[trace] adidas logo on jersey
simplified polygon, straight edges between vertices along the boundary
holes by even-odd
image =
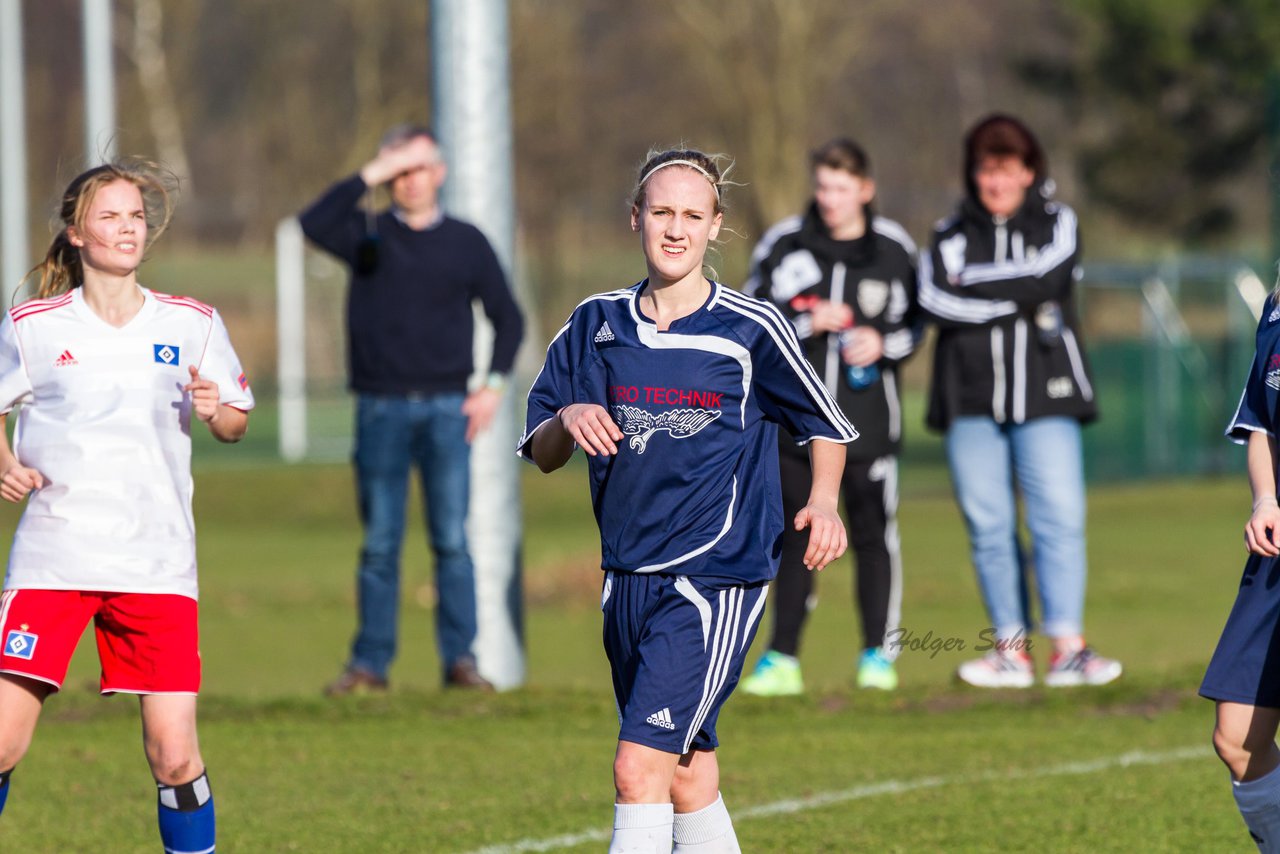
[[[55,360],[54,367],[63,367],[77,365],[78,362],[69,350],[64,350],[60,356]]]
[[[594,338],[594,343],[601,343],[615,340],[615,336],[612,332],[607,321],[605,321],[597,332]]]
[[[652,725],[669,730],[674,730],[675,726],[671,718],[670,712],[669,708],[665,708],[660,711],[653,714],[646,718],[646,722]]]

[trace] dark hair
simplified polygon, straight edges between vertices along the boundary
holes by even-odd
[[[810,156],[811,168],[815,170],[820,166],[844,171],[861,178],[870,177],[870,161],[864,149],[851,139],[844,137],[840,137],[829,141],[813,151]]]
[[[23,281],[37,274],[36,298],[45,298],[59,295],[83,284],[83,270],[79,248],[72,244],[68,232],[69,227],[84,232],[87,214],[96,194],[101,188],[118,181],[125,181],[137,187],[142,197],[148,228],[146,250],[162,235],[172,216],[177,183],[176,176],[154,163],[137,159],[124,159],[105,164],[83,172],[72,180],[62,195],[58,215],[59,226],[43,260],[28,272]]]
[[[981,161],[989,157],[1016,157],[1033,172],[1037,183],[1047,178],[1047,161],[1042,148],[1036,137],[1024,123],[1010,115],[997,113],[983,118],[967,133],[964,144],[964,178],[966,186],[971,196],[977,196],[974,174]]]

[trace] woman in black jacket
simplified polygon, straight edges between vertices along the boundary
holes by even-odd
[[[1075,212],[1053,199],[1043,152],[1033,133],[1016,118],[995,114],[978,123],[965,138],[964,176],[968,192],[955,214],[936,226],[930,252],[921,259],[919,303],[939,327],[927,423],[944,432],[955,491],[969,531],[973,561],[996,639],[986,656],[960,665],[959,678],[980,687],[1029,687],[1035,679],[1027,635],[1031,625],[1017,533],[1016,493],[1021,492],[1041,603],[1041,630],[1054,644],[1044,682],[1052,686],[1107,683],[1121,674],[1120,663],[1097,655],[1083,641],[1083,617],[1086,571],[1084,526],[1085,500],[1080,427],[1097,416],[1093,390],[1074,312],[1074,286],[1079,277],[1079,233]]]

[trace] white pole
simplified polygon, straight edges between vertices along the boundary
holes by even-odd
[[[287,462],[297,462],[304,458],[308,449],[306,381],[304,235],[295,216],[279,221],[276,232],[277,332],[278,342],[277,365],[279,389],[279,452]]]
[[[92,166],[113,160],[117,151],[114,71],[111,12],[111,0],[82,0],[84,72],[86,164]]]
[[[508,10],[506,0],[431,0],[432,99],[435,130],[450,173],[442,192],[445,211],[478,226],[486,234],[509,276],[514,272],[515,216],[509,70]],[[499,689],[518,687],[525,679],[522,606],[520,493],[516,459],[515,388],[508,388],[493,425],[473,443],[468,539],[476,569],[479,632],[475,647],[479,670]],[[486,319],[477,315],[475,350],[477,368],[486,370],[492,344],[492,331]]]
[[[0,260],[0,291],[4,299],[3,308],[10,306],[21,279],[29,267],[29,237],[27,211],[24,78],[23,65],[21,0],[0,0]]]

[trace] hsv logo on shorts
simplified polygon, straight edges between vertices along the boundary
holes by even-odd
[[[10,630],[6,637],[3,650],[5,655],[16,658],[31,660],[38,640],[38,636],[29,632],[17,630]]]
[[[159,344],[153,344],[154,362],[170,365],[178,364],[180,355],[180,349],[177,345]]]

